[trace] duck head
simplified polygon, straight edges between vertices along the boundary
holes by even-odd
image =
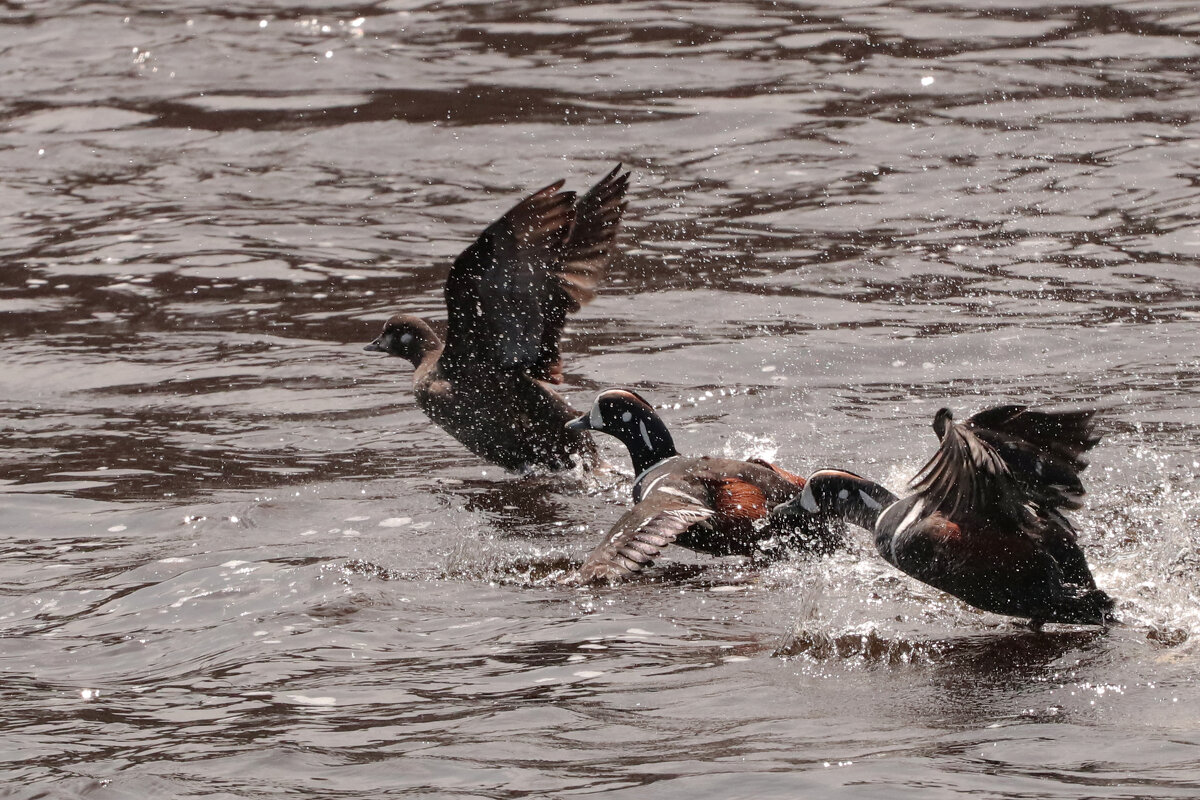
[[[670,433],[649,402],[632,390],[623,388],[613,388],[601,392],[596,398],[589,412],[567,423],[567,428],[578,431],[592,430],[613,436],[625,444],[631,456],[635,472],[640,473],[663,459],[678,455]]]
[[[953,423],[954,417],[950,409],[946,408],[941,408],[936,412],[932,425],[933,429],[940,440],[944,439],[950,427]]]
[[[884,487],[858,475],[843,470],[825,469],[816,472],[809,476],[801,495],[776,509],[772,514],[799,513],[799,508],[808,514],[827,516],[843,519],[868,530],[873,530],[880,515],[885,508],[899,499]]]
[[[441,348],[441,341],[431,327],[423,320],[414,316],[397,315],[385,322],[381,335],[362,349],[373,352],[381,352],[394,356],[403,357],[415,366],[419,365],[429,352]]]

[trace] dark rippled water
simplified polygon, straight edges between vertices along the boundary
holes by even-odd
[[[0,3],[0,743],[0,794],[9,797],[722,797],[1198,797],[1200,531],[1200,14],[1192,3],[473,3],[396,2],[361,5]],[[656,581],[588,591],[557,587],[553,577],[583,555],[621,512],[626,487],[504,475],[469,456],[414,408],[406,365],[360,352],[397,307],[437,317],[447,261],[518,196],[562,176],[581,188],[620,160],[635,171],[621,253],[598,300],[577,316],[564,351],[575,404],[608,383],[634,383],[659,402],[685,451],[770,456],[797,473],[839,464],[901,486],[936,443],[927,423],[940,404],[965,414],[997,401],[1106,406],[1080,528],[1100,584],[1118,598],[1124,628],[1034,633],[961,605],[882,566],[863,536],[850,554],[759,568],[678,552]]]

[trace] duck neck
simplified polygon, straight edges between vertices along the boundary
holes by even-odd
[[[444,349],[442,342],[436,338],[436,333],[432,340],[425,340],[421,342],[419,348],[408,357],[414,368],[420,368],[423,364],[436,362],[440,357]]]
[[[415,368],[419,368],[422,364],[436,360],[440,357],[444,349],[444,344],[433,328],[422,320],[414,320],[411,329],[403,332],[397,342],[398,346],[395,354],[404,356]]]
[[[854,511],[846,518],[853,523],[868,530],[874,530],[879,518],[884,510],[893,503],[897,502],[899,498],[883,486],[865,479],[859,479],[856,488],[854,504]]]
[[[672,438],[664,423],[655,416],[637,418],[622,438],[630,454],[635,474],[641,474],[662,460],[679,455]]]

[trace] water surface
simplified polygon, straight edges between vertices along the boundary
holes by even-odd
[[[0,8],[0,354],[0,677],[4,795],[15,797],[647,797],[1196,797],[1200,792],[1196,631],[1200,590],[1200,268],[1200,15],[1189,2],[1050,5],[1038,2],[668,3],[79,4],[10,3]],[[474,459],[415,409],[407,365],[360,352],[395,309],[444,319],[440,288],[452,256],[522,195],[561,177],[581,189],[619,161],[635,173],[620,251],[598,299],[575,317],[564,348],[570,397],[579,406],[607,384],[633,384],[655,399],[685,452],[767,456],[796,472],[843,465],[900,489],[936,444],[928,423],[942,404],[964,415],[998,402],[1104,406],[1103,441],[1086,476],[1091,495],[1078,525],[1100,585],[1116,597],[1125,626],[1106,633],[1064,627],[1041,635],[966,607],[880,564],[864,535],[848,554],[758,567],[676,551],[652,581],[582,591],[553,582],[595,544],[626,503],[624,482],[509,476]]]

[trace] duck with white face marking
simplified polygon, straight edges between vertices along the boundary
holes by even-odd
[[[632,389],[616,388],[604,391],[596,398],[589,412],[568,423],[572,429],[604,432],[623,442],[630,454],[636,476],[633,487],[634,506],[618,520],[600,546],[589,555],[574,578],[583,583],[624,580],[648,568],[666,547],[672,544],[715,555],[776,556],[797,551],[827,552],[841,545],[844,526],[838,520],[790,517],[786,524],[768,527],[762,525],[771,508],[801,495],[804,479],[765,461],[683,456],[677,451],[670,433],[651,405]]]
[[[1113,600],[1096,585],[1071,523],[1062,512],[1080,508],[1084,490],[1078,474],[1087,466],[1082,456],[1100,440],[1094,425],[1095,411],[1045,412],[1012,405],[991,408],[957,424],[948,408],[938,411],[933,425],[942,445],[913,481],[914,493],[902,499],[872,481],[842,470],[821,470],[810,475],[801,496],[771,512],[777,521],[823,515],[843,519],[874,532],[876,549],[889,562],[911,576],[985,611],[1029,619],[1035,628],[1046,622],[1105,625],[1112,621]]]
[[[564,424],[577,413],[553,387],[563,381],[559,341],[567,315],[591,300],[612,251],[614,238],[624,210],[629,176],[616,167],[581,198],[561,189],[562,180],[529,196],[484,231],[475,242],[458,256],[449,272],[444,291],[449,318],[445,344],[422,318],[400,315],[386,321],[381,335],[363,349],[401,357],[413,364],[415,401],[431,420],[480,457],[519,474],[534,469],[564,470],[579,462],[588,469],[597,463],[595,445],[589,434],[567,429]]]

